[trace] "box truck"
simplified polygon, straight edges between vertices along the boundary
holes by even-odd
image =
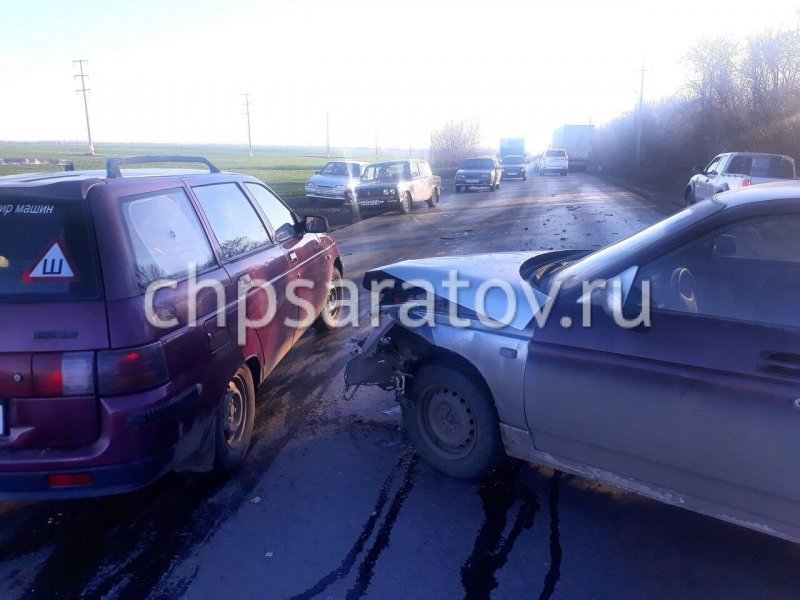
[[[500,138],[500,151],[499,153],[500,157],[511,155],[518,155],[525,156],[525,142],[524,138]]]

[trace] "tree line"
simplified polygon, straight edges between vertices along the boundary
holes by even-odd
[[[685,88],[674,97],[625,114],[597,130],[593,161],[605,170],[621,172],[636,169],[637,118],[642,118],[641,161],[643,175],[662,182],[685,182],[694,165],[704,165],[718,153],[729,151],[748,151],[784,154],[800,159],[800,23],[795,30],[768,31],[743,39],[724,37],[704,39],[696,44],[687,55],[688,76]]]

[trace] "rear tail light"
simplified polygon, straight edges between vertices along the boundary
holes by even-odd
[[[747,187],[751,185],[751,180],[749,179],[744,179],[742,185],[743,187]]]
[[[116,395],[140,392],[158,387],[166,383],[169,377],[163,346],[160,342],[153,344],[133,349],[105,351],[98,352],[97,360],[98,380],[99,393],[103,395]]]
[[[79,486],[92,485],[93,481],[92,475],[87,473],[85,474],[56,474],[48,476],[48,482],[51,487],[58,487]]]
[[[33,384],[36,395],[45,397],[95,395],[95,381],[94,352],[78,352],[73,353],[36,354],[33,358]]]

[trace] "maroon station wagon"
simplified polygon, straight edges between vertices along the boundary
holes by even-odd
[[[203,157],[159,157],[108,159],[106,171],[69,171],[0,177],[0,497],[12,499],[79,497],[116,493],[141,487],[173,469],[231,469],[242,463],[252,435],[256,389],[303,333],[303,327],[287,326],[286,320],[307,317],[322,329],[334,327],[340,312],[342,263],[323,217],[298,218],[269,188],[253,177],[221,172]],[[211,171],[192,169],[120,169],[120,164],[167,163],[204,163]],[[159,289],[146,313],[146,293],[152,283],[166,279],[173,285]],[[286,286],[294,280],[311,281],[314,287],[299,287],[294,300]],[[190,322],[192,297],[196,297],[196,320]],[[259,326],[242,326],[240,316],[248,319]]]

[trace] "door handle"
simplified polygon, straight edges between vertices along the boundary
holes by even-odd
[[[251,288],[253,284],[251,276],[248,273],[239,278],[239,283],[240,287],[246,290]]]
[[[794,377],[800,377],[800,354],[789,352],[778,351],[776,352],[767,352],[762,355],[759,369],[765,372]]]
[[[292,251],[288,254],[291,263],[294,264],[298,262],[298,257],[296,253],[297,252]]]

